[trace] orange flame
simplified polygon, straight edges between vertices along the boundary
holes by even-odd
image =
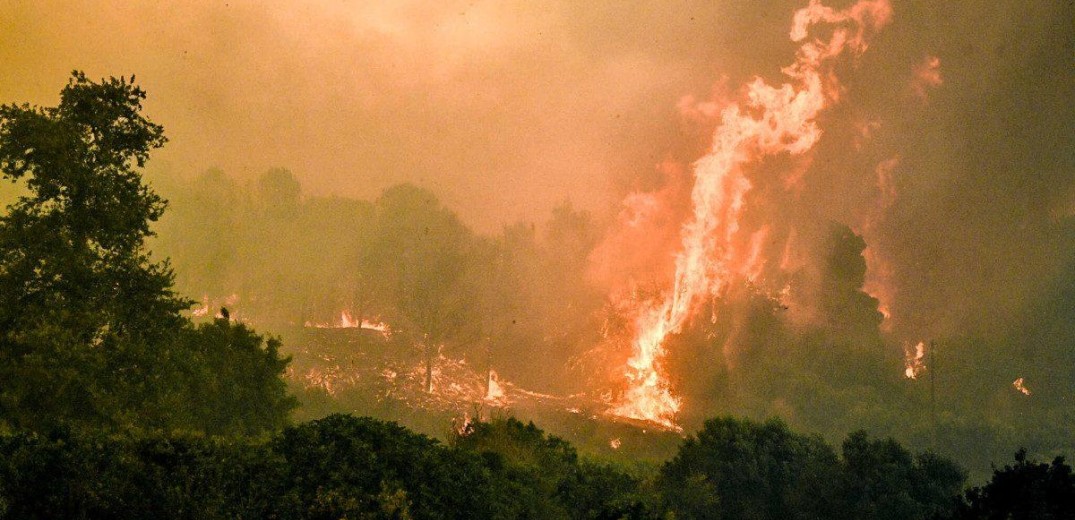
[[[896,295],[894,279],[895,277],[891,263],[878,249],[875,243],[876,230],[879,219],[895,202],[898,195],[893,178],[893,170],[901,163],[898,155],[878,164],[875,171],[877,176],[876,185],[878,192],[878,202],[871,213],[866,216],[864,224],[857,230],[867,239],[867,248],[862,252],[867,268],[863,291],[878,301],[878,311],[883,315],[881,330],[889,332],[893,329],[893,318],[891,307]]]
[[[1023,377],[1018,377],[1013,383],[1013,387],[1018,391],[1028,396],[1032,395],[1031,390],[1025,386],[1024,379]]]
[[[487,376],[487,392],[486,390],[485,400],[489,402],[499,402],[504,400],[505,396],[504,390],[499,383],[499,378],[497,373],[493,370],[489,370]]]
[[[829,41],[807,41],[799,47],[793,64],[781,70],[792,82],[773,87],[759,77],[748,85],[743,105],[733,104],[724,107],[708,153],[694,164],[694,184],[691,196],[693,213],[681,231],[681,248],[676,257],[673,287],[656,302],[642,308],[637,317],[632,357],[628,360],[627,389],[619,404],[609,411],[616,416],[648,421],[673,429],[681,405],[661,367],[666,336],[680,331],[704,299],[719,295],[737,275],[749,278],[760,272],[760,258],[749,249],[759,248],[767,232],[756,234],[747,242],[748,251],[739,251],[740,243],[734,239],[739,229],[745,198],[752,185],[746,174],[747,166],[764,158],[782,154],[800,156],[811,150],[822,134],[815,117],[839,97],[839,87],[825,64],[848,50],[856,56],[867,49],[866,34],[886,25],[892,13],[887,0],[863,0],[845,10],[838,11],[812,0],[808,6],[796,12],[790,35],[795,43],[806,40],[810,26],[824,22],[836,25]],[[733,264],[744,258],[750,265],[745,272]]]
[[[375,331],[380,333],[386,339],[390,338],[392,333],[391,327],[387,323],[376,321],[372,321],[365,319],[360,320],[354,317],[350,311],[342,310],[338,321],[331,323],[317,323],[308,321],[304,323],[304,326],[312,328],[355,328]]]
[[[905,376],[910,379],[917,379],[918,375],[927,368],[924,362],[925,352],[925,343],[920,341],[912,347],[908,343],[905,347],[906,358],[905,361]]]

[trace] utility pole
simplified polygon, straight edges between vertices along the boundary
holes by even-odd
[[[429,333],[424,334],[424,340],[426,363],[426,378],[425,383],[426,393],[431,394],[433,393],[433,369],[432,365],[433,361],[432,346],[429,340]]]
[[[936,410],[936,393],[935,382],[937,369],[936,358],[936,345],[935,341],[931,340],[929,346],[929,366],[930,408],[933,450],[937,450],[937,438],[938,428]]]

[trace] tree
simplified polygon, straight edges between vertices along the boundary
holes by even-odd
[[[278,339],[259,336],[242,323],[231,323],[225,319],[217,319],[212,323],[183,328],[168,360],[167,377],[160,381],[160,409],[165,416],[161,418],[161,424],[196,430],[211,435],[238,436],[253,436],[265,431],[276,431],[286,426],[289,414],[298,402],[287,391],[287,383],[281,378],[292,358],[279,356],[280,343]]]
[[[1075,477],[1070,466],[1065,463],[1063,457],[1056,457],[1051,464],[1040,463],[1027,459],[1026,449],[1022,449],[1015,454],[1015,463],[995,470],[991,481],[984,486],[971,489],[966,494],[966,501],[952,518],[959,520],[984,520],[1001,519],[1024,520],[1054,520],[1075,518]]]
[[[456,449],[481,454],[494,470],[490,485],[494,496],[501,497],[498,517],[538,518],[619,519],[648,518],[654,516],[638,493],[639,481],[611,465],[581,460],[576,451],[569,443],[555,436],[547,435],[533,423],[524,424],[513,418],[496,418],[490,421],[471,422],[452,439]]]
[[[458,293],[458,286],[464,272],[465,260],[472,238],[469,231],[450,210],[443,207],[430,191],[404,183],[385,190],[375,204],[374,235],[360,262],[380,282],[375,290],[383,301],[393,302],[399,317],[435,344],[445,341],[458,331],[462,323],[464,302]]]
[[[779,420],[771,420],[763,424],[729,418],[707,420],[703,429],[685,441],[676,456],[662,468],[658,484],[667,505],[680,518],[733,518],[754,519],[777,518],[836,518],[832,485],[838,474],[837,458],[833,450],[819,438],[794,434]]]
[[[951,514],[958,502],[958,497],[966,478],[964,471],[950,461],[929,453],[915,457],[893,439],[870,440],[863,430],[851,434],[842,445],[844,480],[841,494],[852,517],[900,520],[905,519],[925,519],[941,517]]]
[[[7,180],[24,182],[28,194],[17,200],[0,219],[0,420],[15,428],[49,432],[61,426],[115,429],[191,429],[213,434],[244,435],[282,427],[293,404],[280,377],[290,359],[280,357],[277,340],[266,341],[244,327],[223,320],[196,328],[179,312],[192,304],[172,291],[174,276],[167,262],[153,262],[144,242],[153,234],[149,226],[161,217],[167,203],[146,185],[137,169],[144,166],[150,151],[164,144],[163,128],[140,115],[145,92],[124,77],[92,82],[83,73],[75,72],[55,108],[8,105],[0,107],[0,172]]]
[[[143,166],[151,150],[164,145],[163,129],[140,114],[145,92],[124,77],[93,82],[77,71],[62,91],[59,106],[48,108],[14,105],[0,106],[0,171],[5,179],[24,182],[29,194],[18,199],[0,221],[0,412],[15,425],[39,426],[50,417],[98,421],[105,416],[116,417],[107,408],[123,406],[113,398],[115,386],[143,384],[153,348],[184,322],[178,312],[190,305],[171,291],[173,276],[167,263],[154,263],[143,246],[152,222],[160,218],[166,203],[143,183],[135,168]],[[91,376],[109,372],[110,378]]]
[[[435,440],[408,430],[394,423],[341,415],[332,416],[286,429],[271,442],[272,451],[282,459],[281,490],[271,511],[265,513],[284,518],[370,518],[403,519],[502,518],[490,512],[498,508],[496,501],[515,498],[490,493],[490,476],[481,459],[469,453],[448,449]]]

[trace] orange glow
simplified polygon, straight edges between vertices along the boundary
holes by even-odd
[[[741,277],[752,282],[760,279],[767,260],[763,257],[763,247],[769,235],[769,226],[763,226],[762,228],[752,233],[750,237],[747,255],[739,265],[737,269],[737,274]]]
[[[840,88],[832,74],[830,62],[847,51],[855,56],[867,49],[867,36],[888,22],[892,12],[887,0],[864,0],[845,10],[834,10],[815,0],[795,13],[790,39],[801,43],[793,64],[782,69],[790,82],[774,87],[758,77],[746,86],[744,101],[724,106],[708,153],[694,164],[691,198],[692,213],[680,231],[680,248],[675,258],[675,273],[670,288],[657,301],[641,306],[636,318],[632,357],[628,361],[627,390],[610,412],[616,416],[652,422],[668,428],[676,428],[675,418],[681,406],[662,367],[663,345],[668,335],[678,333],[706,299],[718,296],[735,280],[755,280],[765,264],[761,249],[769,234],[768,227],[752,230],[747,240],[739,237],[746,198],[753,186],[747,174],[751,166],[758,165],[767,157],[789,156],[808,161],[806,155],[818,141],[822,132],[815,119],[820,112],[839,98]],[[807,39],[810,27],[823,22],[834,26],[829,41]],[[798,183],[806,169],[800,163],[797,169],[783,172],[782,178],[788,190]]]
[[[204,317],[209,316],[210,310],[209,303],[209,299],[207,295],[203,295],[201,306],[191,310],[191,317]]]
[[[917,97],[924,102],[928,101],[929,89],[938,87],[943,84],[940,67],[941,66],[940,59],[934,56],[926,56],[924,60],[914,68],[914,76],[911,83],[911,87]]]
[[[878,164],[875,170],[876,176],[877,202],[863,220],[862,224],[856,231],[864,237],[868,245],[862,253],[867,267],[863,288],[865,293],[878,300],[878,311],[884,316],[880,329],[889,333],[893,327],[892,303],[895,299],[895,274],[890,262],[879,250],[876,243],[879,236],[877,232],[878,224],[884,213],[895,203],[898,194],[893,177],[893,172],[900,162],[900,156],[895,156]]]

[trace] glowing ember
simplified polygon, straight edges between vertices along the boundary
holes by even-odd
[[[473,433],[474,423],[468,412],[464,412],[463,416],[453,419],[453,429],[458,436],[466,436]]]
[[[747,176],[748,167],[768,157],[780,155],[801,156],[812,149],[822,134],[815,117],[840,96],[829,63],[847,50],[856,55],[866,50],[865,34],[886,24],[892,12],[887,0],[864,0],[841,12],[824,6],[817,0],[812,0],[808,6],[795,12],[791,40],[802,43],[793,64],[781,70],[791,82],[772,87],[759,77],[747,86],[745,102],[724,107],[708,153],[694,164],[691,217],[681,230],[681,248],[676,257],[673,287],[656,302],[642,307],[635,321],[636,333],[627,373],[628,387],[619,404],[610,411],[614,415],[656,423],[667,428],[676,428],[674,420],[682,402],[674,395],[662,368],[663,344],[668,335],[678,333],[705,299],[719,295],[735,279],[752,279],[760,274],[762,260],[757,252],[768,231],[758,231],[748,241],[736,240],[746,195],[753,186]],[[821,23],[835,24],[830,41],[807,40],[809,27]],[[804,171],[786,172],[784,179],[793,184]]]
[[[919,342],[912,347],[909,344],[905,346],[906,359],[905,360],[905,376],[910,379],[917,379],[917,376],[927,368],[924,362],[925,352],[925,342]]]
[[[613,450],[618,449],[621,447],[622,443],[620,439],[618,438],[614,438],[610,440],[609,444],[610,448],[615,449]]]
[[[339,391],[343,388],[353,387],[358,381],[358,376],[347,371],[337,365],[329,364],[323,367],[314,367],[307,370],[303,377],[303,382],[305,389],[318,388],[324,391],[331,396],[336,396]]]
[[[1025,386],[1024,379],[1023,377],[1018,377],[1013,383],[1013,387],[1018,391],[1025,395],[1029,396],[1033,394],[1030,389]]]

